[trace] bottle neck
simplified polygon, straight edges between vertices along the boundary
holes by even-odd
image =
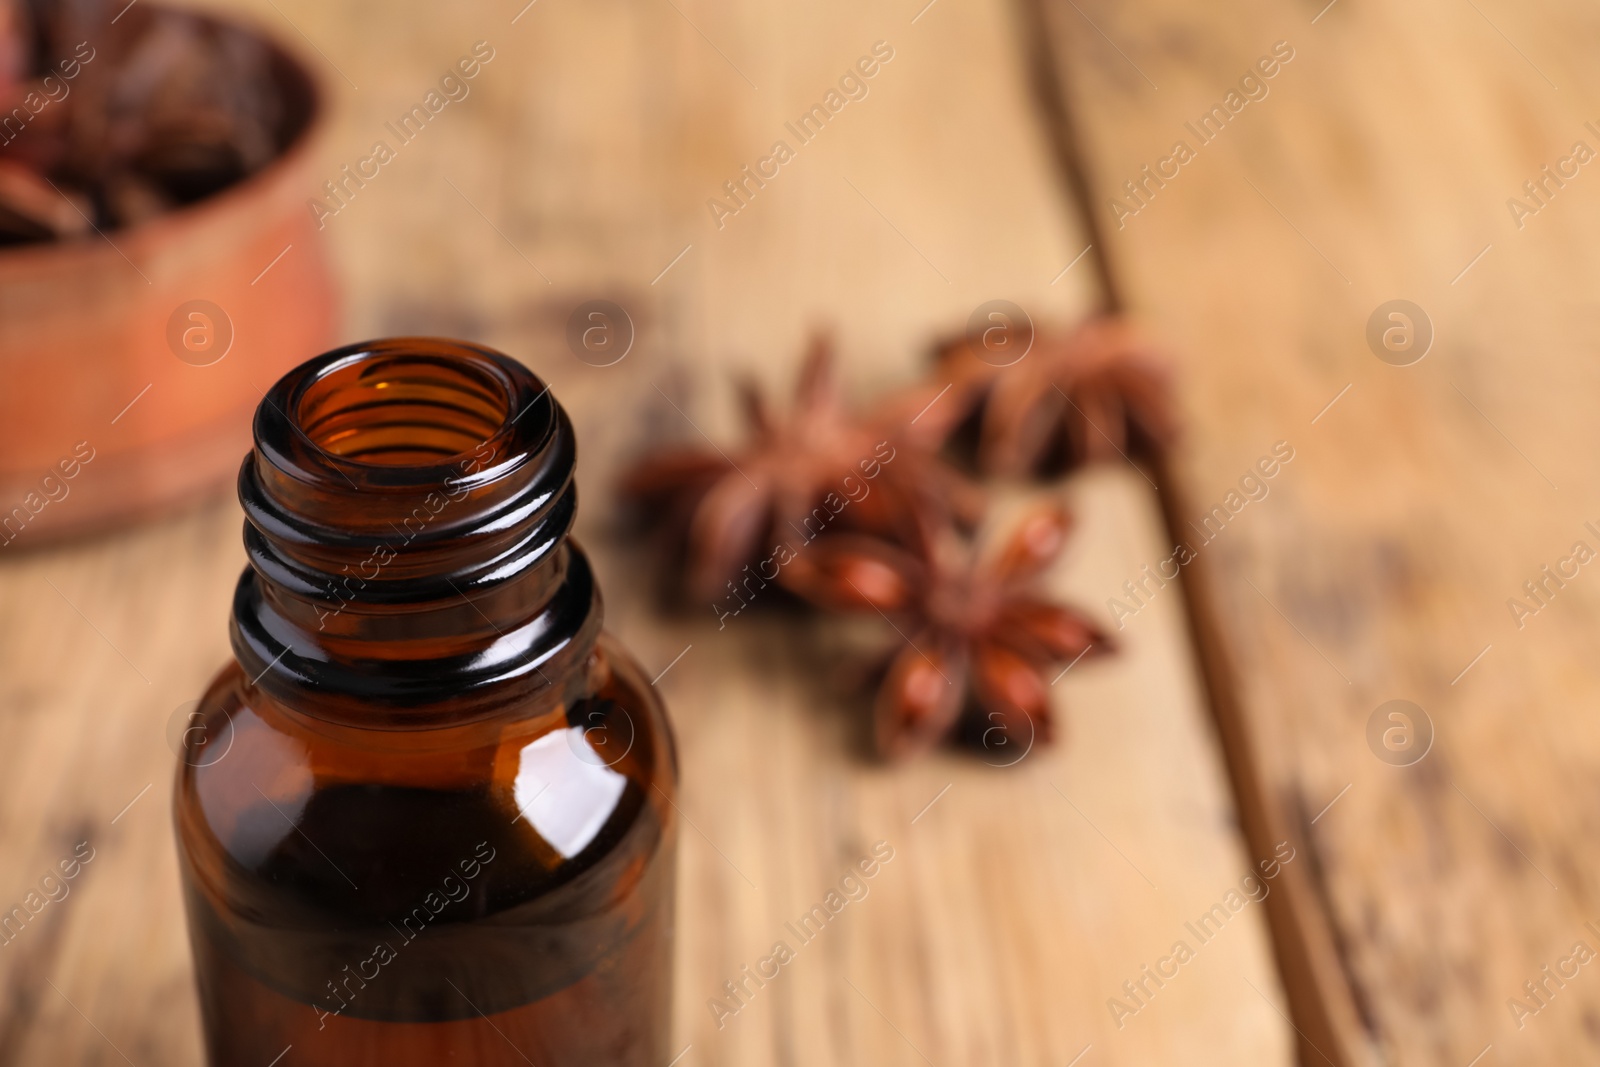
[[[232,635],[235,653],[247,678],[292,708],[323,718],[381,727],[427,726],[490,715],[512,702],[555,703],[581,678],[602,619],[598,595],[587,560],[567,539],[576,510],[574,437],[566,415],[540,382],[517,362],[487,349],[429,339],[406,338],[352,346],[317,357],[282,378],[264,398],[255,416],[255,448],[241,469],[239,482],[249,563],[235,594]]]

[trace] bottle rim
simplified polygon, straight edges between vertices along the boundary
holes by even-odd
[[[575,439],[570,422],[543,382],[519,362],[489,348],[434,338],[404,337],[348,345],[313,358],[283,376],[263,398],[256,414],[256,447],[242,465],[239,482],[248,566],[236,590],[231,631],[236,658],[251,678],[286,697],[309,691],[352,702],[352,714],[371,719],[375,703],[410,721],[426,706],[479,702],[477,697],[528,689],[558,660],[585,654],[600,626],[600,601],[584,557],[566,542],[576,514]]]
[[[433,486],[474,489],[503,479],[544,451],[559,422],[549,388],[520,363],[488,347],[430,337],[396,337],[354,343],[316,356],[287,373],[264,394],[254,417],[255,452],[279,473],[300,483],[363,490],[412,490]],[[378,429],[401,429],[407,421],[381,421],[401,408],[413,408],[412,421],[426,413],[430,429],[451,431],[464,445],[452,454],[436,451],[430,461],[399,462],[372,458],[386,450],[361,443]],[[465,471],[463,463],[488,450],[495,460]],[[425,389],[436,396],[421,401],[416,394]],[[471,441],[474,428],[484,431],[479,441]]]

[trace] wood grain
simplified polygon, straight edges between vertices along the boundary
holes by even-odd
[[[1014,10],[1002,2],[748,10],[727,3],[453,4],[412,10],[295,1],[250,8],[279,34],[312,42],[341,97],[326,173],[332,180],[480,38],[497,50],[465,100],[451,104],[326,225],[347,286],[351,336],[424,330],[478,339],[521,356],[550,381],[579,426],[585,503],[579,525],[607,590],[609,623],[656,673],[678,723],[684,772],[676,1026],[684,1064],[1288,1063],[1291,1039],[1259,904],[1242,908],[1121,1028],[1107,1005],[1251,871],[1203,707],[1176,589],[1141,614],[1118,658],[1079,665],[1055,685],[1067,739],[1003,769],[955,752],[893,770],[864,758],[851,647],[899,638],[755,611],[719,631],[713,611],[663,617],[646,596],[648,564],[610,522],[609,488],[621,461],[656,441],[735,432],[728,376],[738,368],[785,389],[809,329],[834,328],[856,396],[917,374],[927,340],[960,327],[978,302],[1003,295],[1045,317],[1071,321],[1094,300],[1082,249],[1031,108]],[[0,956],[0,1063],[197,1063],[196,1021],[166,810],[171,759],[164,728],[224,658],[227,599],[241,562],[236,507],[218,500],[118,537],[0,562],[0,683],[6,691],[0,834],[11,898],[84,839],[97,850],[64,901],[49,905]],[[1133,575],[1162,551],[1154,493],[1141,472],[1095,471],[1067,485],[1084,527],[1052,583],[1097,610],[1102,582]],[[881,40],[895,49],[869,86],[718,230],[706,203]],[[709,1004],[880,840],[895,854],[854,901],[720,1029]],[[573,306],[599,296],[623,303],[639,330],[635,349],[615,367],[587,367],[567,350],[563,332]]]
[[[1600,988],[1576,978],[1559,987],[1541,973],[1596,937],[1584,924],[1595,916],[1593,671],[1594,593],[1580,573],[1520,627],[1507,602],[1573,549],[1594,513],[1592,344],[1596,214],[1587,170],[1550,185],[1532,218],[1507,206],[1580,141],[1595,149],[1591,50],[1600,21],[1590,9],[1429,2],[1397,8],[1265,1],[1216,12],[1167,3],[1047,5],[1050,48],[1078,113],[1108,255],[1134,309],[1188,354],[1183,391],[1192,431],[1173,472],[1199,519],[1274,440],[1293,441],[1298,457],[1267,500],[1241,513],[1206,553],[1221,625],[1238,668],[1240,705],[1271,817],[1309,835],[1314,885],[1331,919],[1326,946],[1348,972],[1347,1000],[1329,1013],[1333,1046],[1301,1051],[1302,1062],[1437,1064],[1585,1063],[1600,1043]],[[1369,316],[1395,297],[1420,303],[1436,331],[1431,352],[1407,368],[1380,362],[1365,337]],[[1368,718],[1391,698],[1421,704],[1436,731],[1431,751],[1412,767],[1381,763],[1367,741]],[[1280,40],[1295,56],[1210,144],[1187,130]],[[1175,177],[1133,201],[1125,188],[1183,139],[1197,152]],[[1538,1001],[1525,991],[1527,981],[1548,982]]]

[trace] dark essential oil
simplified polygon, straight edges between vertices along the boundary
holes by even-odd
[[[437,1064],[661,1067],[668,1059],[674,888],[676,758],[666,713],[636,663],[601,627],[601,601],[585,556],[567,537],[575,510],[573,433],[562,409],[529,371],[498,352],[432,339],[395,339],[333,351],[296,368],[264,397],[239,482],[249,563],[235,594],[231,632],[236,659],[211,685],[188,732],[174,800],[179,850],[209,1061],[214,1067],[405,1067]]]

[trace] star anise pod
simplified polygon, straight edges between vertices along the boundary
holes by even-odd
[[[1112,640],[1079,610],[1044,599],[1035,588],[1037,578],[1062,550],[1073,523],[1067,510],[1046,506],[1027,514],[996,553],[979,555],[957,537],[935,538],[922,555],[870,537],[841,534],[822,540],[799,555],[780,579],[799,595],[827,609],[880,614],[894,625],[906,644],[890,661],[875,703],[875,741],[880,754],[893,760],[928,748],[955,730],[964,713],[986,748],[1015,743],[1018,752],[1053,735],[1047,671],[1051,664],[1112,651]]]
[[[983,336],[963,336],[939,346],[937,363],[943,375],[982,396],[978,446],[978,464],[989,473],[1016,475],[1066,468],[1103,459],[1153,454],[1173,441],[1178,428],[1165,361],[1122,318],[1102,317],[1089,320],[1068,335],[1037,330],[1025,355],[1013,363],[994,360],[985,349]]]
[[[643,460],[623,477],[622,492],[674,528],[687,560],[686,590],[693,596],[719,597],[725,586],[779,541],[792,552],[829,530],[865,530],[914,544],[926,527],[950,520],[974,522],[981,508],[981,492],[933,452],[954,421],[935,392],[916,387],[863,416],[846,409],[833,374],[831,344],[820,336],[812,342],[800,370],[794,402],[788,412],[776,412],[759,389],[747,381],[740,387],[749,439],[733,453],[689,447]]]

